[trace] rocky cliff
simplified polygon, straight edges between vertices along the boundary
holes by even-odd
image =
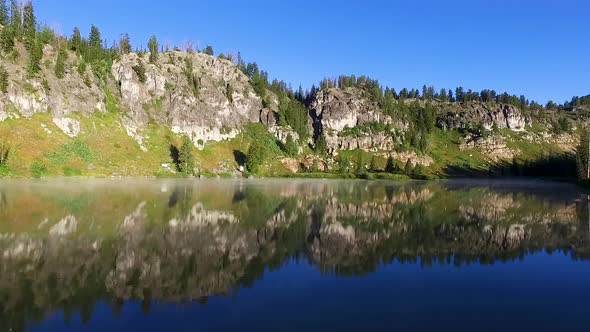
[[[10,146],[13,173],[23,175],[35,162],[50,170],[66,168],[85,173],[85,168],[103,175],[144,175],[171,171],[169,145],[177,145],[178,135],[187,135],[200,151],[215,142],[227,142],[224,148],[202,153],[207,159],[198,162],[198,171],[231,172],[244,164],[237,156],[245,154],[251,142],[261,138],[258,134],[232,142],[251,124],[259,124],[283,147],[292,136],[298,147],[299,157],[278,171],[296,171],[316,159],[312,154],[318,138],[325,137],[327,156],[320,162],[325,170],[334,170],[335,160],[342,151],[361,150],[383,158],[392,157],[400,163],[426,166],[437,165],[439,172],[463,155],[476,159],[473,164],[511,160],[518,157],[535,158],[540,156],[527,155],[527,146],[537,146],[535,151],[551,149],[556,153],[572,151],[576,143],[575,136],[554,133],[553,115],[544,120],[512,105],[476,102],[446,102],[433,99],[428,101],[412,99],[394,101],[397,107],[413,105],[409,112],[389,112],[365,90],[358,87],[319,89],[307,99],[307,117],[290,121],[309,128],[311,134],[301,139],[296,128],[290,127],[284,100],[267,85],[265,94],[233,61],[197,52],[168,51],[160,54],[152,63],[148,54],[134,53],[118,55],[106,73],[100,73],[73,51],[66,51],[65,74],[59,79],[55,72],[58,50],[51,44],[44,45],[41,72],[34,76],[27,73],[28,50],[18,42],[15,53],[0,55],[8,76],[7,92],[0,94],[0,134],[5,145]],[[69,159],[58,164],[51,156],[65,150],[70,139],[78,139],[89,146],[95,161],[104,161],[97,166],[89,157],[77,162]],[[416,111],[423,108],[434,109],[435,135],[416,134]],[[22,141],[30,142],[46,142],[32,146]],[[456,153],[450,156],[442,155],[444,151]],[[445,137],[444,132],[458,133],[458,138],[449,133]],[[131,167],[123,166],[123,162],[135,164]],[[103,138],[111,141],[99,143]]]

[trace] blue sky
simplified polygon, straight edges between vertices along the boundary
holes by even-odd
[[[88,33],[90,24],[96,24],[110,44],[124,32],[129,32],[133,46],[145,45],[152,34],[175,45],[191,39],[201,47],[211,44],[217,52],[230,53],[240,51],[247,61],[255,61],[273,77],[282,79],[296,87],[308,88],[324,77],[334,77],[340,74],[367,75],[397,89],[402,87],[419,88],[424,84],[448,88],[462,86],[476,90],[487,88],[519,94],[541,102],[552,100],[561,102],[574,96],[590,94],[590,0],[510,0],[334,1],[227,0],[205,1],[174,0],[162,1],[130,0],[35,0],[37,18],[69,36],[74,26],[79,26],[84,34]]]

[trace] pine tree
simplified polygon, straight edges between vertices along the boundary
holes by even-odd
[[[88,62],[92,62],[101,58],[102,56],[102,41],[100,31],[95,25],[91,25],[91,30],[89,36],[89,51],[87,57]]]
[[[179,151],[179,163],[180,171],[185,174],[189,175],[193,175],[194,163],[194,159],[192,154],[192,150],[193,144],[189,137],[185,135],[183,139],[181,147]]]
[[[5,66],[0,65],[0,93],[7,93],[8,89],[8,77],[9,79],[8,73],[4,67]]]
[[[80,31],[78,27],[75,27],[73,33],[73,34],[70,40],[70,49],[79,53],[81,52],[81,46],[82,40]]]
[[[292,136],[292,135],[289,134],[286,139],[286,141],[284,145],[284,150],[286,154],[292,157],[295,157],[298,153],[298,148],[296,143]]]
[[[89,46],[92,48],[102,48],[102,41],[100,32],[98,28],[94,24],[93,26],[92,24],[91,29],[89,36]]]
[[[11,11],[10,20],[10,28],[11,28],[14,35],[14,37],[19,38],[22,36],[22,16],[21,7],[18,1],[19,0],[11,0],[10,3],[10,13]]]
[[[12,51],[14,48],[14,35],[12,27],[9,26],[5,28],[0,32],[0,47],[1,47],[3,51],[7,53]]]
[[[404,173],[407,175],[411,175],[414,167],[410,159],[408,159],[405,165],[404,169]]]
[[[590,157],[589,153],[590,151],[590,134],[588,128],[580,128],[580,142],[577,148],[576,155],[576,164],[578,176],[578,179],[589,179],[588,174],[589,167],[588,162]]]
[[[122,35],[120,39],[120,50],[121,54],[126,54],[130,53],[132,48],[131,45],[129,35],[126,33]]]
[[[41,69],[40,64],[43,53],[42,44],[40,43],[35,43],[31,51],[30,52],[29,62],[27,72],[30,77],[35,76],[40,70]]]
[[[207,46],[203,51],[203,53],[209,55],[213,56],[214,55],[214,51],[212,47],[213,46]]]
[[[148,43],[148,47],[150,52],[150,58],[149,56],[150,63],[156,63],[158,58],[158,42],[156,36],[152,36],[149,41]]]
[[[387,160],[385,171],[388,173],[394,173],[396,170],[395,162],[392,156],[389,156]]]
[[[6,28],[8,25],[9,19],[8,12],[8,8],[7,4],[5,0],[0,0],[0,25],[1,25]]]
[[[248,150],[246,157],[246,168],[251,172],[256,173],[262,165],[266,159],[268,154],[267,149],[264,145],[264,143],[259,140],[253,141]]]
[[[36,21],[33,6],[31,2],[27,2],[23,9],[23,25],[24,41],[25,45],[30,52],[35,46]]]
[[[356,150],[356,155],[355,172],[356,174],[360,174],[365,172],[365,164],[363,152],[362,150]]]
[[[327,151],[327,144],[326,139],[323,133],[321,134],[320,134],[316,141],[315,146],[315,152],[319,154],[325,154]]]
[[[145,83],[147,78],[146,79],[145,69],[144,65],[141,59],[138,59],[138,64],[133,66],[132,67],[132,68],[137,75],[138,76],[138,80],[142,83]]]
[[[57,78],[61,79],[64,77],[65,73],[65,65],[67,58],[67,54],[64,48],[63,47],[59,50],[58,54],[55,67],[55,74]]]

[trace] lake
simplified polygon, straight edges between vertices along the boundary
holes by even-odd
[[[578,187],[565,183],[502,180],[415,182],[399,183],[382,181],[332,180],[72,180],[0,180],[0,331],[418,331],[427,330],[450,331],[588,331],[590,324],[590,246],[588,198]]]

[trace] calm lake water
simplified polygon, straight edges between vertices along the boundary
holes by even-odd
[[[525,181],[460,181],[399,183],[372,181],[284,180],[13,180],[0,182],[0,331],[422,331],[588,331],[590,327],[590,245],[588,199],[576,186],[560,183]]]

